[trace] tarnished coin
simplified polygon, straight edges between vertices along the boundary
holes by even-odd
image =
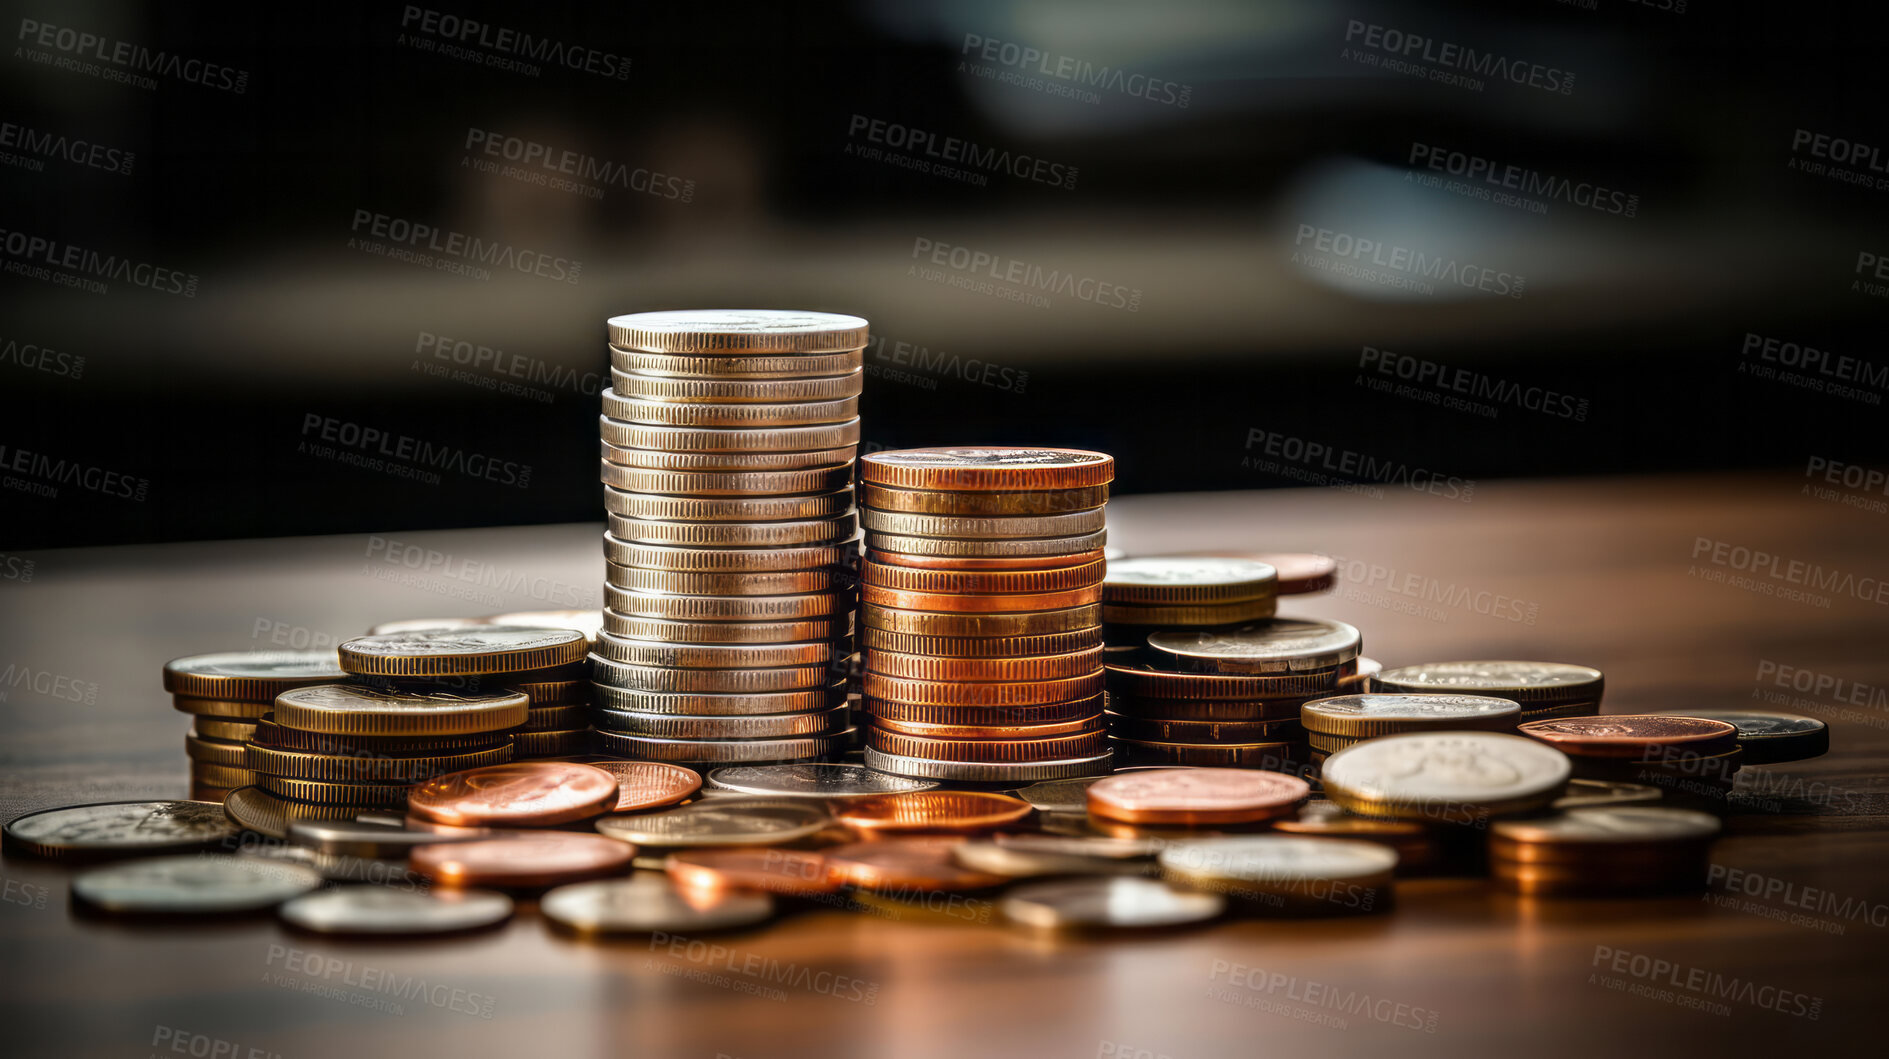
[[[972,839],[955,846],[952,851],[956,863],[972,870],[1012,878],[1026,878],[1042,876],[1075,876],[1150,875],[1159,871],[1152,861],[1144,858],[1101,857],[1048,849],[1021,847],[1000,843],[993,839]]]
[[[1088,788],[1085,803],[1090,814],[1127,823],[1177,825],[1251,823],[1285,815],[1310,795],[1309,784],[1297,777],[1273,772],[1212,768],[1138,771],[1109,776]]]
[[[1170,881],[1244,900],[1247,910],[1285,914],[1355,914],[1385,909],[1398,854],[1382,845],[1371,842],[1287,834],[1218,837],[1172,843],[1158,855],[1163,874]]]
[[[163,688],[174,694],[196,698],[227,701],[269,701],[282,691],[306,685],[328,683],[347,679],[333,650],[292,651],[258,650],[188,656],[172,660],[164,666]]]
[[[774,899],[765,892],[741,889],[714,890],[680,889],[664,873],[639,871],[627,879],[592,882],[559,887],[544,895],[539,904],[540,913],[560,927],[582,934],[597,935],[662,932],[686,937],[701,932],[741,928],[765,921],[774,914]]]
[[[1307,732],[1357,738],[1416,731],[1459,730],[1513,731],[1520,718],[1520,706],[1511,700],[1485,696],[1438,694],[1360,694],[1324,698],[1305,703],[1300,713]]]
[[[1520,702],[1525,710],[1566,702],[1599,700],[1604,683],[1601,671],[1589,667],[1563,663],[1497,660],[1429,663],[1383,670],[1372,682],[1374,692],[1487,694]]]
[[[14,818],[5,824],[3,834],[8,848],[44,857],[77,860],[173,853],[227,843],[241,831],[226,815],[223,805],[205,801],[132,801],[85,804],[35,811]]]
[[[1667,713],[1732,723],[1736,730],[1735,741],[1743,751],[1743,762],[1747,764],[1765,764],[1799,760],[1821,755],[1829,750],[1829,728],[1823,721],[1807,716],[1769,711],[1703,709],[1663,711]]]
[[[618,800],[618,782],[614,775],[589,765],[567,762],[515,762],[507,764],[468,770],[434,778],[410,791],[407,810],[412,814],[441,823],[465,826],[512,826],[539,827],[584,819],[612,810]]]
[[[1225,900],[1219,894],[1174,888],[1158,880],[1128,877],[1099,877],[1036,883],[1012,889],[1005,894],[999,906],[1006,919],[1034,928],[1050,930],[1124,930],[1168,928],[1202,922],[1215,918],[1225,911]]]
[[[708,773],[707,782],[715,787],[751,795],[823,799],[852,798],[930,790],[939,787],[938,781],[899,777],[869,769],[862,765],[829,763],[804,763],[758,766],[739,766],[716,769]]]
[[[869,323],[863,318],[850,315],[798,310],[766,309],[704,309],[652,311],[615,316],[608,320],[609,344],[620,349],[677,354],[812,354],[850,351],[864,347],[869,341]]]
[[[501,627],[518,628],[571,629],[582,633],[594,643],[604,620],[599,610],[566,609],[545,611],[511,612],[490,616],[481,620],[487,625]]]
[[[374,676],[420,678],[498,674],[551,668],[581,661],[587,650],[587,636],[572,629],[540,629],[501,627],[479,627],[449,631],[400,633],[358,638],[343,643],[339,649],[342,667],[351,673]]]
[[[320,887],[324,880],[317,870],[299,865],[230,856],[193,855],[146,858],[84,871],[72,880],[73,896],[94,907],[118,913],[195,915],[245,913],[265,909]]]
[[[898,836],[839,846],[823,851],[833,876],[845,884],[869,890],[914,893],[980,890],[1002,885],[1007,877],[964,867],[953,859],[953,850],[964,840],[954,836]]]
[[[1178,667],[1200,672],[1267,674],[1326,669],[1355,660],[1361,648],[1361,635],[1355,627],[1337,621],[1277,618],[1225,630],[1162,630],[1148,634],[1147,646]]]
[[[1489,732],[1400,733],[1369,739],[1333,754],[1323,763],[1322,780],[1326,796],[1347,810],[1361,815],[1471,825],[1489,816],[1516,814],[1544,806],[1558,796],[1572,771],[1568,756],[1558,750],[1523,736]]]
[[[456,887],[481,886],[528,888],[554,886],[589,878],[619,874],[630,869],[635,847],[591,834],[556,831],[520,832],[466,841],[418,846],[411,851],[410,860],[414,871]]]
[[[1082,488],[1107,484],[1113,479],[1114,461],[1109,455],[1089,450],[990,446],[980,447],[886,450],[868,454],[859,459],[861,481],[905,489],[964,491],[998,490],[1023,492]]]
[[[1111,604],[1182,606],[1240,602],[1276,596],[1277,572],[1269,565],[1249,560],[1206,557],[1158,556],[1123,559],[1108,563],[1105,581],[1106,601]]]
[[[608,816],[596,821],[596,828],[603,836],[638,845],[668,848],[710,846],[773,845],[804,838],[829,826],[834,821],[824,807],[812,801],[737,797],[720,797],[654,813]]]
[[[339,887],[290,899],[277,912],[282,920],[295,928],[314,933],[377,936],[439,934],[479,929],[503,922],[513,914],[513,900],[500,893],[473,889],[443,890],[427,893],[400,890],[384,886],[359,885]]]
[[[1585,757],[1619,757],[1644,758],[1652,749],[1673,748],[1704,756],[1726,753],[1736,748],[1736,728],[1728,722],[1688,716],[1650,715],[1610,715],[1533,721],[1518,726],[1517,733],[1543,741],[1568,754]]]
[[[519,726],[528,721],[529,697],[523,693],[505,692],[487,695],[463,695],[445,691],[383,690],[361,685],[326,684],[294,689],[277,696],[274,708],[275,721],[282,727],[332,735],[367,736],[439,736],[494,732]]]
[[[933,832],[968,833],[993,830],[1029,816],[1033,809],[1026,801],[1006,795],[974,791],[922,791],[870,796],[849,801],[834,812],[835,818],[844,825],[870,833]]]
[[[817,852],[761,848],[681,850],[668,854],[664,866],[666,872],[680,886],[691,889],[721,890],[727,888],[758,890],[788,896],[809,896],[829,893],[839,888],[825,857]]]

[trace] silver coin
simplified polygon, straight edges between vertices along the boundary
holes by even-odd
[[[1225,900],[1218,894],[1177,890],[1157,880],[1132,877],[1098,877],[1032,884],[1012,889],[999,904],[1006,918],[1028,926],[1045,929],[1109,928],[1124,929],[1170,927],[1201,922],[1218,916],[1225,910]]]
[[[1468,823],[1490,813],[1516,813],[1545,805],[1560,793],[1572,770],[1568,756],[1555,748],[1522,736],[1495,732],[1457,731],[1382,736],[1363,740],[1332,754],[1322,765],[1321,774],[1326,795],[1342,807],[1362,815]]]
[[[1098,857],[1051,849],[1034,849],[1015,846],[988,839],[969,839],[952,847],[952,857],[960,866],[984,873],[1017,878],[1040,876],[1071,876],[1150,875],[1159,870],[1151,860]]]
[[[1344,735],[1369,735],[1374,733],[1360,726],[1373,722],[1396,722],[1397,727],[1411,729],[1489,727],[1493,730],[1511,729],[1519,722],[1521,711],[1519,704],[1511,700],[1489,696],[1446,694],[1393,694],[1375,693],[1346,695],[1313,700],[1302,704],[1301,717],[1308,731]]]
[[[1086,793],[1089,786],[1105,777],[1097,775],[1045,781],[1029,785],[1017,791],[1017,795],[1042,812],[1059,812],[1086,813]]]
[[[773,916],[774,899],[766,892],[731,890],[683,895],[665,874],[638,871],[628,879],[580,883],[556,888],[544,895],[538,907],[544,916],[565,928],[588,934],[645,933],[660,931],[679,934],[742,927],[761,922]]]
[[[1054,779],[1108,774],[1115,756],[1111,753],[1088,758],[1018,763],[986,763],[934,760],[883,753],[869,747],[862,752],[866,765],[873,769],[903,776],[985,784],[1016,783],[1020,785]]]
[[[384,818],[392,823],[366,822],[362,819],[333,821],[292,821],[287,826],[287,839],[295,845],[324,853],[364,858],[405,857],[414,846],[481,838],[485,833],[445,834],[409,828],[399,814],[389,814]]]
[[[71,885],[74,896],[90,905],[115,912],[182,914],[237,913],[265,909],[322,886],[322,874],[311,867],[262,859],[203,855],[149,858],[90,870],[75,877]]]
[[[1301,882],[1320,881],[1367,882],[1387,875],[1397,866],[1397,853],[1380,844],[1356,840],[1290,835],[1249,835],[1174,841],[1157,857],[1163,870],[1173,876],[1288,887]]]
[[[707,782],[715,787],[745,794],[775,797],[833,799],[928,790],[941,786],[939,781],[895,776],[869,769],[862,765],[846,764],[803,763],[762,766],[727,767],[713,770],[707,776]]]
[[[1372,691],[1423,693],[1441,691],[1499,696],[1527,704],[1566,699],[1596,699],[1604,682],[1602,672],[1590,667],[1564,663],[1506,660],[1480,660],[1431,663],[1382,670],[1372,681]]]
[[[1491,826],[1492,835],[1517,842],[1589,843],[1646,843],[1700,841],[1716,836],[1723,827],[1717,817],[1699,811],[1643,805],[1579,807],[1553,816],[1521,820],[1498,821]]]
[[[1354,627],[1343,622],[1308,619],[1273,618],[1222,631],[1163,630],[1148,634],[1147,646],[1193,668],[1207,668],[1222,672],[1279,673],[1329,668],[1357,658],[1361,647],[1361,633]]]
[[[679,847],[781,844],[814,834],[832,824],[832,818],[822,805],[804,800],[723,797],[700,801],[689,805],[653,813],[614,815],[599,819],[595,826],[601,834],[640,846]]]
[[[199,801],[141,801],[97,803],[43,810],[16,817],[3,827],[8,846],[43,856],[72,858],[144,855],[183,851],[229,842],[242,832],[218,803]]]
[[[379,886],[345,886],[296,897],[280,907],[278,915],[287,923],[303,930],[331,934],[395,935],[434,934],[476,929],[502,922],[511,916],[514,902],[503,894],[477,889],[441,890],[429,893],[405,891]]]

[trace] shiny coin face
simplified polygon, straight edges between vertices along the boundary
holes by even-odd
[[[441,823],[465,826],[514,826],[537,827],[585,819],[613,809],[618,800],[618,780],[613,774],[589,765],[570,762],[533,761],[512,763],[462,771],[435,778],[411,790],[407,805],[409,813]]]
[[[1198,669],[1208,667],[1230,672],[1272,673],[1326,668],[1355,660],[1361,647],[1361,632],[1344,622],[1304,619],[1272,618],[1225,630],[1163,630],[1150,633],[1146,641],[1151,649]]]
[[[1256,822],[1285,814],[1309,796],[1310,786],[1298,777],[1279,773],[1238,769],[1192,768],[1121,773],[1105,778],[1087,789],[1087,807],[1093,815],[1129,823],[1160,824],[1236,823]]]
[[[303,651],[281,651],[263,650],[206,654],[173,659],[165,665],[163,687],[172,693],[203,698],[243,701],[266,701],[281,691],[298,686],[347,679],[333,650]]]
[[[413,870],[453,886],[545,887],[628,871],[636,848],[592,834],[557,831],[513,832],[469,841],[416,847],[410,855]]]
[[[677,803],[695,794],[702,786],[702,777],[692,769],[668,763],[603,760],[587,763],[615,776],[618,782],[618,800],[610,812],[640,812]]]
[[[343,665],[354,673],[413,677],[492,674],[548,668],[580,661],[588,649],[587,635],[571,629],[476,627],[443,631],[423,631],[362,637],[342,643],[339,652]]]
[[[1255,598],[1275,592],[1277,572],[1267,564],[1251,560],[1212,557],[1158,556],[1126,559],[1108,563],[1104,582],[1109,603],[1177,604],[1218,602]]]
[[[1375,678],[1374,688],[1381,691],[1406,692],[1453,691],[1468,693],[1486,693],[1504,697],[1537,700],[1570,694],[1599,684],[1604,677],[1599,670],[1584,666],[1562,663],[1501,660],[1430,663],[1384,670]]]
[[[704,310],[672,310],[625,314],[607,320],[611,344],[623,349],[681,353],[752,352],[826,352],[856,349],[867,344],[869,324],[865,319],[852,315],[796,310],[762,309],[712,309]]]
[[[1041,929],[1143,929],[1179,926],[1206,921],[1222,914],[1226,901],[1217,894],[1178,890],[1156,880],[1128,877],[1098,877],[1031,884],[1011,889],[1000,902],[1000,910],[1010,921]]]
[[[945,791],[939,790],[873,796],[850,801],[834,813],[839,822],[857,830],[876,833],[905,832],[949,832],[966,833],[991,830],[1027,817],[1033,810],[1027,802],[1007,795],[973,791]]]
[[[1350,811],[1403,818],[1431,815],[1456,808],[1471,820],[1483,812],[1517,811],[1544,803],[1558,793],[1572,772],[1568,756],[1539,742],[1510,734],[1466,731],[1462,732],[1397,734],[1368,739],[1332,754],[1322,765],[1322,779],[1329,797]]]
[[[202,801],[145,801],[99,803],[42,810],[17,817],[5,824],[4,835],[9,847],[43,856],[74,859],[146,855],[195,849],[232,841],[242,830],[228,819],[221,804]]]
[[[296,928],[315,933],[383,936],[437,934],[479,929],[503,922],[511,916],[514,904],[508,896],[490,891],[443,889],[428,893],[365,885],[339,887],[290,899],[278,911],[281,920]]]
[[[669,848],[706,846],[771,845],[789,842],[818,832],[833,822],[822,805],[813,802],[758,798],[718,797],[655,813],[613,816],[597,821],[596,828],[603,835],[634,844]]]
[[[1817,756],[1829,751],[1829,728],[1823,721],[1802,715],[1765,711],[1704,709],[1667,711],[1673,714],[1703,718],[1731,723],[1736,729],[1735,741],[1744,751],[1744,762],[1748,764],[1788,762]]]
[[[322,886],[323,875],[309,867],[267,860],[220,856],[171,856],[136,860],[88,871],[76,876],[71,884],[75,897],[95,907],[115,912],[144,914],[208,914],[249,912],[267,908]]]
[[[1319,699],[1303,704],[1300,716],[1308,731],[1338,735],[1364,737],[1406,731],[1463,728],[1495,730],[1513,729],[1520,719],[1520,705],[1511,700],[1485,696],[1456,695],[1360,694]]]
[[[708,773],[708,782],[714,787],[746,794],[774,797],[831,799],[852,798],[930,790],[940,786],[939,781],[901,777],[869,769],[862,765],[805,763],[721,768]]]
[[[1586,756],[1626,757],[1643,755],[1650,748],[1680,748],[1700,754],[1728,753],[1735,745],[1736,728],[1728,722],[1688,716],[1647,715],[1608,715],[1533,721],[1521,725],[1517,730],[1520,734],[1546,742],[1568,753]]]
[[[1719,818],[1703,812],[1654,806],[1621,805],[1571,809],[1552,816],[1520,820],[1499,821],[1492,825],[1491,835],[1517,842],[1532,843],[1651,843],[1692,841],[1712,838],[1722,830]]]
[[[1264,884],[1286,884],[1307,880],[1363,880],[1385,875],[1396,867],[1397,853],[1380,844],[1362,841],[1292,835],[1251,835],[1174,842],[1158,856],[1163,871],[1186,877]]]
[[[743,890],[681,890],[661,872],[639,872],[629,878],[564,886],[545,894],[538,907],[545,916],[562,927],[586,934],[647,933],[658,931],[686,935],[692,932],[739,928],[764,921],[774,914],[774,899],[767,893]]]
[[[334,734],[409,736],[464,734],[516,727],[528,720],[529,696],[511,692],[489,695],[464,695],[440,691],[383,690],[360,685],[326,684],[293,689],[276,697],[275,718],[279,724],[304,731]]]

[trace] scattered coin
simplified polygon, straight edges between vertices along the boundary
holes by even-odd
[[[833,814],[840,823],[867,833],[919,832],[943,832],[966,833],[993,830],[1027,817],[1033,810],[1027,801],[1001,794],[971,791],[924,791],[871,796],[852,800]]]
[[[466,841],[414,847],[410,855],[413,868],[420,873],[452,886],[493,886],[511,888],[533,888],[550,886],[627,871],[636,851],[633,846],[596,835],[556,831],[514,833]]]
[[[868,890],[917,893],[969,891],[987,889],[1003,884],[1007,877],[962,867],[953,860],[953,849],[964,840],[951,836],[899,836],[839,846],[824,851],[834,877],[846,884]]]
[[[1182,885],[1239,899],[1247,910],[1279,914],[1354,914],[1385,910],[1390,894],[1391,877],[1398,854],[1374,842],[1289,835],[1227,836],[1172,843],[1158,857],[1165,878]]]
[[[1226,902],[1219,894],[1177,889],[1157,880],[1128,877],[1098,877],[1047,882],[1018,887],[1005,894],[999,905],[1006,918],[1029,927],[1056,930],[1079,929],[1146,929],[1189,925],[1213,919],[1225,912]]]
[[[1465,730],[1513,731],[1520,719],[1520,706],[1511,700],[1484,696],[1440,694],[1364,694],[1333,697],[1306,702],[1300,713],[1307,732],[1355,738],[1360,738],[1414,731]]]
[[[74,859],[137,856],[178,852],[230,842],[241,830],[226,816],[223,805],[201,801],[134,801],[87,804],[35,811],[14,818],[6,823],[3,831],[7,847],[44,857]]]
[[[339,887],[293,898],[282,905],[277,912],[285,923],[302,930],[322,934],[385,935],[439,934],[480,929],[509,920],[514,902],[504,894],[473,889],[443,890],[426,893],[399,890],[381,886],[360,885]]]
[[[1744,762],[1751,764],[1765,764],[1799,760],[1821,755],[1829,750],[1829,728],[1823,721],[1802,715],[1768,711],[1704,709],[1665,711],[1669,713],[1727,722],[1736,728],[1736,743],[1744,752]]]
[[[1601,757],[1645,757],[1649,751],[1666,748],[1682,750],[1706,757],[1735,750],[1737,729],[1729,722],[1686,716],[1648,715],[1610,715],[1597,717],[1533,721],[1520,725],[1517,733],[1543,741],[1570,755]]]
[[[1603,673],[1590,667],[1561,663],[1501,660],[1430,663],[1384,670],[1373,680],[1373,691],[1400,693],[1425,693],[1444,692],[1488,695],[1515,700],[1527,710],[1566,703],[1599,700],[1603,685]]]
[[[365,858],[404,858],[414,847],[479,836],[479,831],[449,838],[437,832],[408,828],[399,823],[389,824],[366,823],[356,819],[336,820],[299,820],[286,823],[286,836],[291,843],[325,853]]]
[[[720,797],[654,813],[609,816],[598,820],[595,826],[601,834],[627,843],[666,848],[709,846],[770,845],[796,840],[819,832],[834,821],[822,806],[809,801],[756,798]]]
[[[938,781],[903,777],[873,770],[861,765],[829,763],[800,763],[757,766],[736,766],[717,769],[708,774],[708,782],[713,786],[750,795],[836,799],[931,790],[939,787]]]
[[[618,777],[594,766],[565,762],[516,762],[439,776],[411,790],[407,805],[410,813],[441,823],[465,826],[542,826],[584,819],[609,811],[618,803]]]
[[[322,874],[304,866],[228,856],[156,856],[89,870],[72,879],[73,896],[94,907],[118,913],[195,915],[244,913],[265,909],[322,886]]]
[[[669,854],[664,868],[677,885],[688,888],[761,890],[785,896],[809,896],[832,892],[839,887],[824,856],[817,852],[776,849],[741,848],[680,850]]]
[[[539,904],[540,912],[558,926],[583,934],[596,935],[663,932],[683,935],[744,927],[765,921],[774,914],[774,902],[769,893],[731,888],[716,891],[680,890],[663,873],[639,871],[628,879],[593,882],[559,887],[544,895]]]
[[[1156,865],[1144,858],[1101,857],[1047,849],[1036,849],[1000,843],[991,839],[972,839],[953,847],[952,854],[958,864],[975,871],[1012,878],[1075,875],[1148,875],[1157,872]]]
[[[1091,814],[1127,823],[1181,825],[1251,823],[1285,815],[1311,794],[1308,784],[1297,777],[1271,772],[1209,768],[1141,771],[1110,776],[1089,787],[1085,806]]]
[[[702,784],[702,777],[693,770],[678,765],[656,762],[600,760],[588,763],[616,777],[618,784],[618,800],[610,812],[639,812],[671,805],[684,800],[695,794]]]

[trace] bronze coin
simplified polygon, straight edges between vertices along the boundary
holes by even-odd
[[[412,869],[437,881],[458,887],[479,886],[534,888],[628,872],[635,854],[635,846],[599,835],[554,831],[549,831],[414,847],[409,855]]]
[[[841,883],[869,890],[926,892],[991,889],[1008,881],[1006,877],[964,868],[953,861],[952,850],[964,840],[955,836],[911,836],[879,839],[831,848],[824,852],[833,877]]]
[[[409,812],[440,823],[467,826],[514,826],[539,827],[589,818],[607,811],[618,803],[618,777],[589,765],[565,762],[515,762],[508,764],[468,770],[435,778],[411,790],[408,801]]]
[[[1250,823],[1285,815],[1310,795],[1309,784],[1297,777],[1271,772],[1217,768],[1187,768],[1183,769],[1136,771],[1107,777],[1088,787],[1086,804],[1090,814],[1127,823],[1165,825],[1188,825]]]
[[[834,876],[825,856],[817,852],[770,848],[718,849],[680,849],[669,854],[665,862],[665,871],[682,888],[713,890],[730,888],[760,890],[788,896],[806,896],[830,893],[842,884]]]
[[[1515,731],[1547,743],[1571,755],[1606,757],[1643,757],[1650,748],[1673,748],[1704,756],[1728,752],[1736,746],[1737,727],[1725,721],[1670,715],[1606,715],[1531,721],[1520,725]]]
[[[835,812],[835,818],[842,824],[870,833],[923,832],[973,833],[997,829],[1027,817],[1034,811],[1029,803],[1014,797],[989,792],[940,790],[908,792],[864,797],[850,801]]]
[[[961,572],[998,572],[1049,571],[1087,566],[1104,559],[1103,548],[1061,555],[1015,556],[1006,557],[915,554],[885,551],[868,542],[865,552],[865,559],[877,564],[925,570]]]
[[[695,794],[703,783],[701,775],[683,766],[659,762],[601,760],[587,763],[616,777],[618,782],[618,799],[609,812],[637,812],[675,804]]]

